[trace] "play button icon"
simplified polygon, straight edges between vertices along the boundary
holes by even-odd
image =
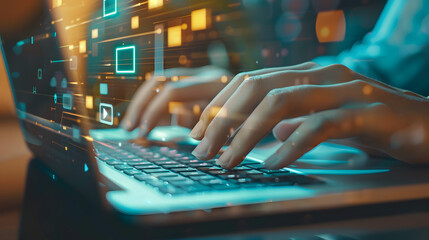
[[[104,124],[111,125],[113,125],[113,107],[111,104],[101,103],[100,102],[99,109],[99,121]]]

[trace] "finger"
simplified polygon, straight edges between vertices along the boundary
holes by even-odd
[[[355,137],[362,135],[366,132],[365,118],[368,111],[371,111],[372,105],[369,105],[369,107],[357,109],[338,109],[321,112],[314,114],[304,121],[276,152],[265,161],[265,167],[269,169],[277,169],[287,166],[321,143],[329,139],[335,139]]]
[[[306,117],[300,117],[296,118],[288,119],[282,121],[275,126],[273,130],[273,134],[275,138],[279,141],[280,141],[284,142],[306,119]]]
[[[206,107],[201,115],[200,120],[194,128],[190,134],[190,136],[196,139],[201,140],[203,137],[206,129],[212,118],[216,115],[217,109],[224,105],[237,89],[244,81],[250,77],[258,76],[264,74],[276,72],[280,71],[295,70],[305,70],[313,68],[319,65],[310,62],[288,67],[281,67],[265,69],[249,72],[241,73],[234,77],[231,81]]]
[[[363,81],[354,81],[326,86],[307,85],[284,88],[271,91],[251,114],[235,137],[231,144],[218,161],[221,166],[225,168],[231,168],[239,164],[253,148],[277,123],[286,118],[291,118],[303,116],[317,112],[338,108],[346,104],[353,102],[368,102],[368,96],[362,93],[361,88]],[[374,88],[376,94],[379,91]]]
[[[191,81],[189,82],[179,82],[170,84],[164,88],[164,90],[150,102],[150,103],[142,116],[142,119],[140,123],[140,128],[139,137],[146,136],[157,124],[157,122],[163,115],[168,114],[168,107],[170,102],[185,102],[199,100],[204,99],[217,93],[224,85],[221,81],[207,81],[201,82]]]
[[[172,68],[164,70],[163,76],[153,76],[146,82],[141,86],[135,94],[120,125],[123,128],[129,131],[133,130],[138,126],[141,119],[142,114],[152,99],[156,96],[158,92],[162,90],[162,86],[168,81],[166,80],[175,76],[192,76],[199,73],[204,70],[209,70],[209,67],[203,67],[201,68]]]
[[[270,90],[278,88],[288,87],[297,84],[321,84],[326,81],[332,82],[348,81],[351,76],[348,69],[342,71],[342,69],[333,71],[331,68],[338,66],[331,66],[324,68],[319,68],[315,70],[291,71],[284,71],[255,76],[246,79],[228,100],[220,110],[218,114],[210,121],[205,120],[210,123],[205,131],[204,137],[200,143],[194,151],[195,156],[204,160],[214,157],[230,136],[231,131],[232,132],[245,121],[247,117],[264,98]]]
[[[120,125],[123,128],[129,131],[135,129],[138,125],[140,121],[140,117],[149,103],[157,93],[164,83],[161,79],[157,77],[153,77],[148,81],[143,84],[134,95],[130,105],[127,109],[125,116],[122,121]]]

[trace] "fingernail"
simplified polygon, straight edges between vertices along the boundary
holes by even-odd
[[[190,133],[189,136],[195,139],[200,139],[202,137],[203,127],[203,122],[200,120],[194,127]]]
[[[274,155],[265,160],[264,165],[264,166],[266,169],[270,169],[272,170],[277,169],[278,164],[279,160],[279,157],[276,155]]]
[[[120,127],[121,128],[127,131],[130,131],[131,123],[129,120],[125,120],[125,118],[122,122],[121,120]]]
[[[231,157],[231,151],[226,150],[215,162],[223,168],[228,169],[230,168]]]
[[[198,145],[194,150],[192,153],[194,156],[201,160],[207,160],[207,158],[209,154],[209,146],[210,146],[207,139],[205,137]]]

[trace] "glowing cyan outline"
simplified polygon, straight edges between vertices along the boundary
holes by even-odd
[[[131,45],[133,46],[120,47],[116,48],[116,73],[135,73],[136,63],[136,58],[135,45]],[[133,49],[133,70],[119,70],[118,67],[118,51],[125,50],[127,49]]]
[[[113,12],[106,14],[105,10],[106,12],[105,4],[106,0],[103,0],[103,17],[104,17],[116,14],[117,12],[117,0],[115,0],[115,1],[114,10],[115,8],[114,12]]]
[[[111,104],[104,103],[100,103],[99,108],[99,119],[100,123],[106,124],[109,125],[113,125],[113,105]],[[109,107],[111,110],[111,120],[109,121],[103,120],[102,117],[102,112],[101,114],[102,107]]]

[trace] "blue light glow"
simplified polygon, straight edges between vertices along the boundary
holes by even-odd
[[[135,73],[136,63],[136,58],[135,47],[134,45],[132,46],[120,47],[116,48],[116,73]],[[121,64],[119,62],[119,54],[126,54],[127,51],[132,51],[132,56],[131,63],[132,67],[127,69],[122,69],[125,67],[120,67]],[[122,58],[121,61],[123,61]]]
[[[117,12],[117,0],[103,0],[103,17],[104,17],[116,14]],[[106,2],[108,1],[114,1],[113,11],[107,12],[106,11]]]

